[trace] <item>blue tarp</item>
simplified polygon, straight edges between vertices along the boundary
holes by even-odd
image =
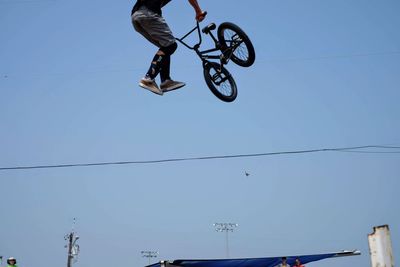
[[[168,263],[174,266],[187,267],[273,267],[281,263],[281,257],[268,257],[264,258],[255,258],[233,259],[221,259],[199,260],[175,260]],[[290,266],[294,265],[295,259],[299,258],[302,264],[318,261],[324,259],[335,257],[346,256],[358,255],[360,254],[355,254],[355,250],[354,252],[344,252],[338,253],[320,254],[308,255],[290,256],[286,256],[287,262]],[[161,263],[155,263],[157,264],[150,265],[147,267],[161,267]]]

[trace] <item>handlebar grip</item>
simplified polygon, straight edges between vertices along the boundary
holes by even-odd
[[[201,18],[202,17],[201,21],[202,20],[207,16],[207,11],[204,11],[202,14]],[[198,21],[199,17],[197,15],[196,17],[196,21],[199,22],[199,19]]]

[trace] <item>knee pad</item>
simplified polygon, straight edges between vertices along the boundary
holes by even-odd
[[[176,51],[177,47],[177,43],[175,41],[174,43],[166,47],[162,47],[159,49],[167,55],[171,55]]]

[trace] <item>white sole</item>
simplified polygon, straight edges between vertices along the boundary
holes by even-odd
[[[144,89],[145,89],[152,92],[153,93],[157,94],[158,95],[163,95],[163,91],[161,90],[154,90],[153,88],[149,87],[146,85],[140,82],[139,85],[141,87]]]
[[[182,88],[183,87],[187,84],[183,84],[181,85],[177,85],[173,87],[164,89],[160,89],[164,92],[167,92]]]

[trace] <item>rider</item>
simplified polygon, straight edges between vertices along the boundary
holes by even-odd
[[[296,258],[295,263],[296,264],[292,267],[305,267],[305,265],[302,265],[299,258]]]
[[[7,261],[8,267],[17,267],[16,263],[17,263],[15,258],[13,257],[11,257],[7,259]]]
[[[185,83],[172,80],[170,76],[170,58],[177,48],[177,43],[168,25],[162,15],[162,8],[172,0],[137,0],[137,1],[132,10],[131,15],[133,25],[136,31],[145,37],[149,41],[159,48],[152,61],[149,69],[144,78],[140,79],[139,86],[140,86],[153,92],[154,93],[161,95],[165,92],[183,87]],[[196,13],[196,21],[202,21],[205,17],[207,12],[203,12],[199,5],[197,0],[188,0],[188,1],[194,9]],[[160,73],[161,83],[159,88],[154,79]]]

